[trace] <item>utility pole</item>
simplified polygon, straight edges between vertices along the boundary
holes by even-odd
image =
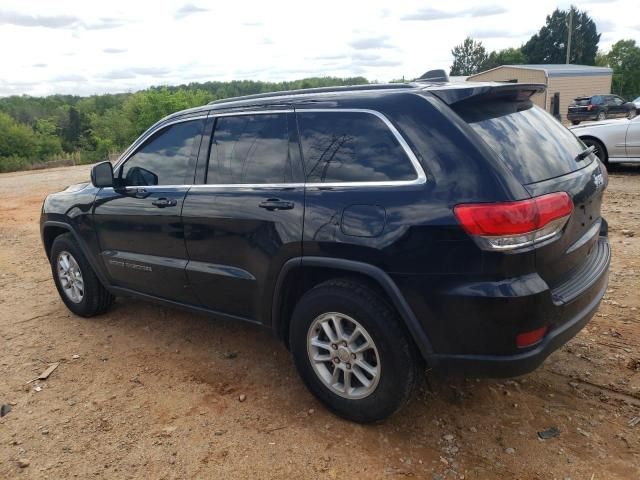
[[[573,8],[571,7],[569,12],[568,27],[568,37],[567,41],[566,60],[566,64],[570,64],[570,54],[571,46],[572,32]]]

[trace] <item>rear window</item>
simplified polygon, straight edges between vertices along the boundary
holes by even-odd
[[[523,184],[533,183],[567,174],[584,167],[594,159],[593,155],[578,163],[574,158],[586,148],[572,133],[545,111],[529,102],[484,102],[463,104],[456,108],[457,113],[463,118],[502,159],[518,180]]]
[[[585,106],[591,104],[591,99],[589,98],[580,98],[575,100],[575,104],[579,106]]]

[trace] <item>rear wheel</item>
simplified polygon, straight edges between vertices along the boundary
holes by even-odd
[[[367,423],[382,420],[395,412],[409,400],[418,380],[420,360],[413,343],[400,323],[394,310],[369,288],[359,282],[345,279],[328,281],[315,287],[305,294],[296,306],[291,322],[290,335],[290,344],[296,366],[304,382],[314,395],[336,414],[353,421]]]
[[[600,111],[597,116],[597,120],[600,121],[602,121],[606,119],[607,117],[607,115],[605,111]]]
[[[599,141],[595,139],[591,138],[582,138],[583,143],[588,147],[594,146],[594,153],[600,160],[604,164],[608,167],[608,156],[605,148],[603,144]]]
[[[96,276],[84,255],[71,234],[64,234],[56,237],[51,248],[50,261],[55,284],[61,298],[69,310],[78,315],[86,317],[94,316],[105,312],[113,302],[114,298],[104,287]]]

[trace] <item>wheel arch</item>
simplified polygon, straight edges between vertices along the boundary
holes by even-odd
[[[45,251],[47,258],[50,258],[51,249],[54,241],[59,236],[68,233],[72,233],[72,229],[68,225],[56,222],[48,222],[43,225],[42,232],[42,239]]]
[[[426,333],[401,292],[395,283],[385,271],[373,265],[361,262],[338,258],[324,257],[299,257],[288,260],[283,266],[277,278],[273,296],[271,316],[271,326],[275,335],[281,340],[288,344],[288,334],[291,314],[298,299],[307,291],[315,285],[331,278],[342,277],[357,278],[384,294],[398,313],[408,331],[425,360],[431,362],[433,355],[433,349]],[[292,298],[296,301],[286,301]]]
[[[599,138],[591,134],[586,134],[584,135],[579,136],[580,140],[582,140],[586,139],[596,141],[601,145],[603,150],[606,157],[607,162],[609,158],[609,154],[605,143]]]
[[[41,227],[41,235],[47,258],[50,259],[50,254],[53,243],[58,236],[68,233],[72,235],[93,270],[102,284],[108,289],[110,284],[103,271],[97,263],[95,257],[90,252],[87,246],[72,226],[66,223],[52,220],[46,220]]]

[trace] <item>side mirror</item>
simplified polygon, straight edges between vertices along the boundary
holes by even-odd
[[[112,187],[114,184],[113,168],[111,163],[109,161],[105,161],[97,164],[92,167],[91,172],[91,182],[94,186],[99,188],[108,187]]]

